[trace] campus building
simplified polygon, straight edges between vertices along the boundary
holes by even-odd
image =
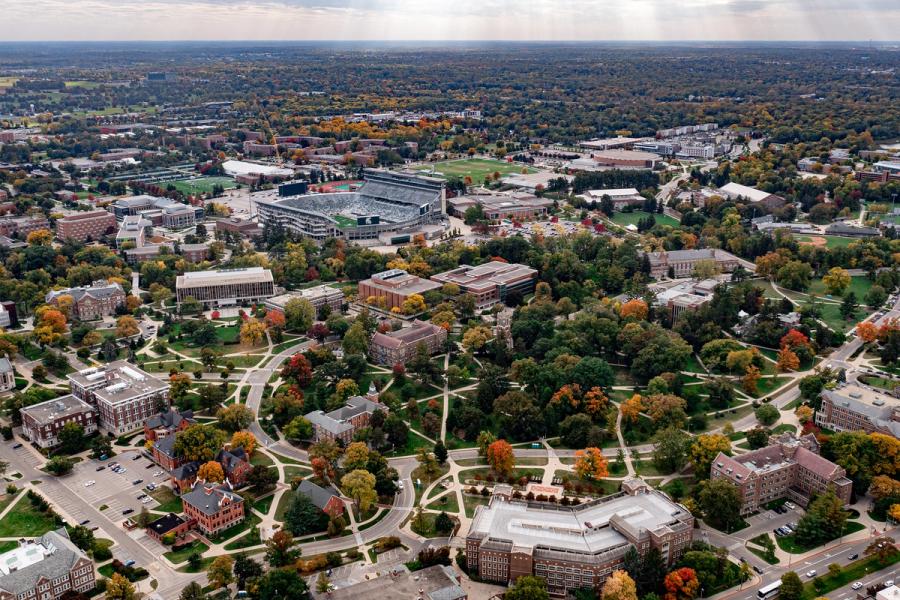
[[[172,435],[198,422],[193,417],[193,410],[187,410],[182,411],[173,406],[169,410],[156,414],[148,419],[144,424],[144,438],[148,441],[154,442],[164,437]]]
[[[852,482],[846,476],[845,469],[818,455],[818,443],[811,434],[798,439],[791,435],[785,436],[766,447],[733,457],[720,453],[712,463],[710,475],[711,479],[724,479],[740,490],[742,501],[740,514],[745,515],[757,512],[768,502],[784,498],[791,500],[802,506],[807,506],[813,497],[826,491],[829,487],[833,487],[837,495],[845,504],[849,504],[852,491]]]
[[[56,600],[67,592],[88,593],[95,588],[94,565],[90,558],[71,541],[64,527],[47,533],[32,541],[20,541],[19,546],[0,555],[0,600]]]
[[[121,284],[99,280],[94,282],[90,286],[76,287],[51,291],[46,294],[45,299],[46,304],[58,305],[58,301],[61,296],[68,296],[72,298],[71,317],[83,321],[100,319],[105,316],[115,315],[117,309],[125,304],[126,295]]]
[[[146,421],[169,407],[168,392],[170,387],[167,381],[160,380],[126,361],[120,360],[98,367],[93,367],[67,375],[73,396],[95,407],[99,415],[99,423],[101,428],[115,435],[121,435],[143,427]]]
[[[493,223],[505,219],[526,220],[540,218],[546,215],[553,204],[552,200],[538,197],[531,193],[519,192],[508,192],[506,193],[479,193],[460,196],[448,199],[448,212],[462,218],[469,208],[480,206],[483,212],[484,218]]]
[[[691,277],[695,266],[702,261],[713,261],[721,272],[731,272],[740,264],[739,259],[731,253],[718,249],[691,249],[689,250],[680,250],[653,252],[647,253],[650,263],[652,277],[657,278],[669,275],[678,278]]]
[[[314,309],[318,312],[321,307],[328,306],[332,313],[341,314],[345,296],[343,291],[338,288],[328,285],[320,285],[314,287],[290,291],[265,300],[264,305],[269,310],[274,310],[284,313],[286,304],[294,299],[304,299],[310,302]]]
[[[361,429],[368,427],[372,415],[377,409],[386,414],[390,410],[378,401],[378,395],[372,386],[366,396],[354,396],[349,398],[344,406],[326,413],[321,410],[314,411],[306,414],[305,418],[313,424],[313,443],[326,439],[334,441],[341,441],[346,444],[351,443],[356,433]]]
[[[478,506],[466,541],[467,568],[485,581],[508,585],[520,576],[535,575],[545,578],[551,597],[565,597],[568,592],[582,588],[592,588],[599,591],[607,577],[614,571],[622,568],[624,556],[632,547],[644,556],[652,547],[659,550],[666,565],[671,567],[691,543],[694,519],[689,511],[639,479],[630,479],[623,483],[623,492],[571,507],[551,503],[508,499],[504,494],[494,494],[489,506]]]
[[[198,480],[190,491],[181,495],[184,515],[190,521],[194,521],[197,528],[206,535],[213,535],[241,522],[244,517],[245,510],[243,498],[234,492],[228,484],[217,485],[204,483]]]
[[[86,436],[94,433],[97,429],[97,411],[91,406],[72,395],[66,395],[61,397],[21,409],[22,423],[22,433],[28,440],[42,448],[51,448],[59,444],[58,433],[67,423],[76,423],[82,427]]]
[[[297,492],[308,497],[313,504],[323,512],[331,517],[336,517],[341,515],[344,511],[344,503],[337,494],[316,484],[310,479],[303,479],[297,488]]]
[[[0,393],[1,393],[15,389],[16,385],[15,378],[15,372],[11,363],[7,357],[0,357]]]
[[[70,215],[56,221],[57,237],[61,240],[72,240],[84,242],[97,240],[114,232],[116,228],[116,219],[112,214],[104,210],[98,210],[89,212]]]
[[[441,284],[435,281],[430,281],[411,274],[402,269],[392,269],[387,271],[374,274],[371,278],[359,282],[358,289],[358,296],[361,301],[389,311],[394,308],[400,308],[406,299],[415,294],[422,295],[429,291],[440,289]],[[374,298],[374,302],[369,300]]]
[[[642,206],[646,200],[636,188],[616,188],[614,189],[601,189],[589,190],[583,193],[581,197],[588,202],[595,202],[599,205],[604,197],[608,196],[612,202],[615,210],[620,210],[628,206]]]
[[[258,302],[274,296],[274,282],[271,270],[258,267],[231,269],[215,271],[206,271],[188,272],[177,277],[176,282],[177,303],[180,305],[186,298],[191,297],[206,306],[222,306],[233,305],[245,302]]]
[[[399,330],[386,333],[377,332],[373,334],[369,346],[369,356],[373,363],[385,365],[403,364],[415,357],[420,344],[424,345],[429,355],[435,354],[442,349],[447,338],[447,330],[440,326],[416,319],[410,326]]]
[[[833,431],[862,431],[868,433],[878,432],[895,437],[900,437],[900,407],[895,399],[884,390],[879,390],[858,384],[844,384],[833,390],[822,390],[821,395],[821,405],[815,416],[815,424]]]
[[[460,585],[460,577],[452,566],[435,565],[412,572],[406,567],[401,565],[382,574],[329,592],[327,596],[330,600],[392,600],[414,598],[421,600],[467,600],[468,596],[466,592]]]
[[[458,286],[461,292],[471,294],[475,299],[476,309],[485,309],[505,300],[509,292],[518,292],[521,298],[533,291],[537,277],[537,271],[525,265],[500,261],[491,261],[477,266],[462,265],[454,269],[432,276],[430,280],[445,284],[454,284]]]
[[[2,216],[0,219],[0,235],[11,238],[17,236],[21,239],[25,239],[30,232],[41,230],[45,230],[50,231],[51,228],[48,220],[42,216]]]
[[[116,247],[121,249],[124,245],[128,244],[135,248],[141,248],[145,246],[146,240],[148,233],[152,228],[152,223],[148,220],[144,219],[141,215],[125,215],[122,220],[118,231],[116,235]]]
[[[743,199],[753,203],[761,203],[772,206],[782,206],[785,202],[784,198],[758,189],[731,182],[719,188],[718,192],[723,196],[732,200]]]

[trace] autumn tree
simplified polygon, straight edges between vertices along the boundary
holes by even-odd
[[[795,411],[795,415],[796,415],[801,425],[805,425],[807,423],[811,421],[814,415],[814,410],[809,406],[804,404],[799,406]]]
[[[791,350],[786,347],[778,351],[776,367],[781,372],[797,371],[800,365],[800,361],[796,354]]]
[[[647,304],[643,299],[636,298],[623,303],[618,311],[622,319],[630,319],[639,321],[646,320],[649,312]]]
[[[313,375],[313,370],[310,361],[302,353],[298,352],[291,357],[282,367],[281,376],[286,379],[293,379],[299,387],[304,388],[311,384]]]
[[[653,394],[644,399],[645,405],[645,411],[657,427],[683,427],[687,421],[686,406],[686,401],[678,396],[671,394]]]
[[[514,455],[512,447],[506,440],[501,439],[495,441],[488,446],[486,450],[486,457],[487,461],[491,466],[495,473],[506,476],[512,471],[514,460]]]
[[[312,324],[315,317],[315,309],[310,301],[304,298],[293,298],[285,304],[284,310],[285,322],[288,329],[302,332],[306,332]]]
[[[116,332],[117,338],[127,338],[139,334],[140,330],[137,322],[135,318],[129,315],[123,315],[117,321]]]
[[[667,574],[663,581],[663,586],[665,590],[664,600],[693,600],[698,594],[700,590],[700,584],[695,571],[690,568],[684,567],[675,570]]]
[[[353,442],[344,449],[343,462],[344,469],[348,471],[365,468],[369,458],[369,449],[365,442]]]
[[[590,447],[583,450],[576,451],[575,458],[574,471],[579,478],[591,481],[598,481],[603,478],[608,476],[608,465],[601,449],[594,447]]]
[[[54,308],[45,305],[38,308],[34,314],[35,327],[33,331],[33,335],[38,342],[45,345],[53,344],[59,341],[62,335],[66,330],[66,318],[62,312]]]
[[[234,581],[233,570],[234,561],[229,555],[222,555],[215,558],[207,569],[207,576],[212,589],[219,589],[225,587]]]
[[[257,444],[257,441],[254,435],[249,431],[243,430],[245,431],[236,431],[232,434],[231,443],[232,448],[242,448],[246,453],[248,457],[252,456]]]
[[[690,461],[693,466],[695,475],[698,479],[704,479],[709,477],[711,465],[717,455],[721,452],[727,455],[731,455],[731,443],[728,437],[721,434],[702,434],[695,437],[690,449]]]
[[[255,415],[252,410],[242,404],[233,404],[219,409],[216,414],[220,426],[227,431],[232,432],[238,432],[247,428],[253,422]]]
[[[866,343],[870,343],[875,342],[878,338],[878,327],[869,321],[862,321],[856,327],[857,334],[862,341]]]
[[[341,488],[344,493],[355,501],[361,513],[367,512],[372,504],[377,498],[375,487],[376,477],[367,471],[360,469],[356,469],[343,476],[341,480]]]
[[[135,589],[131,582],[119,573],[114,573],[107,581],[105,592],[105,597],[110,600],[133,600],[135,597]]]
[[[207,482],[216,483],[220,483],[224,481],[225,477],[223,469],[220,463],[215,461],[209,461],[200,466],[197,472],[197,478]]]
[[[623,570],[616,570],[605,580],[600,596],[601,600],[637,600],[637,594],[636,585],[633,579]]]
[[[187,461],[207,462],[212,461],[222,447],[226,438],[226,434],[218,428],[209,425],[195,424],[182,431],[176,433],[174,451],[177,456]]]
[[[842,295],[849,286],[851,282],[851,278],[848,271],[840,267],[832,267],[822,279],[822,281],[826,288],[829,294],[836,295]]]
[[[633,424],[637,422],[641,413],[644,409],[642,398],[639,394],[634,394],[628,399],[622,402],[619,407],[623,420],[624,420]]]
[[[265,326],[260,322],[254,319],[249,319],[240,327],[240,339],[242,344],[252,346],[259,345],[265,337]]]
[[[462,346],[468,351],[476,354],[483,350],[487,343],[491,340],[493,336],[490,329],[481,325],[468,328],[462,337]]]
[[[264,317],[264,323],[267,329],[284,329],[286,324],[286,319],[283,313],[277,310],[269,310]]]
[[[753,395],[757,394],[758,390],[758,382],[761,377],[759,368],[754,365],[751,365],[746,368],[744,375],[741,379],[742,389],[747,393]]]

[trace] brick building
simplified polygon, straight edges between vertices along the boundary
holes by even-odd
[[[343,502],[338,495],[331,491],[316,484],[308,479],[302,480],[297,488],[297,492],[307,496],[313,504],[330,517],[336,517],[340,515],[344,512],[345,507]]]
[[[674,278],[691,277],[695,266],[702,261],[713,261],[721,272],[731,272],[740,264],[739,259],[734,255],[719,249],[692,249],[688,250],[682,250],[651,252],[647,253],[650,263],[652,277],[659,278],[668,275],[671,268]]]
[[[376,299],[379,307],[389,311],[395,307],[399,308],[408,297],[414,294],[422,295],[429,291],[439,289],[442,285],[435,281],[430,281],[408,273],[400,269],[393,269],[372,275],[371,278],[359,282],[358,291],[358,296],[361,301],[368,302],[370,298]]]
[[[66,216],[56,222],[57,237],[61,240],[73,240],[82,242],[95,241],[116,231],[117,222],[114,215],[104,210],[93,211]]]
[[[161,408],[168,409],[169,403],[168,396],[169,382],[158,379],[126,361],[119,360],[100,367],[93,367],[67,375],[73,395],[97,408],[99,415],[99,423],[101,428],[115,435],[121,435],[144,427],[145,422],[160,412]]]
[[[198,244],[181,244],[179,248],[181,254],[187,262],[198,263],[209,259],[210,249],[209,244],[203,243]]]
[[[373,413],[378,410],[386,414],[390,411],[381,403],[371,387],[366,397],[356,396],[349,398],[344,406],[335,410],[325,413],[319,410],[308,413],[304,416],[313,424],[313,443],[327,438],[334,441],[341,441],[347,444],[351,443],[357,431],[368,426]]]
[[[46,304],[57,305],[60,296],[68,296],[72,297],[71,317],[83,321],[99,319],[105,316],[110,316],[116,313],[117,308],[125,304],[126,296],[124,290],[120,284],[100,280],[93,282],[90,286],[76,287],[51,291],[46,294],[45,299]]]
[[[87,593],[94,589],[95,585],[94,565],[90,558],[71,541],[64,527],[47,533],[32,541],[21,541],[18,547],[0,555],[0,600],[56,600],[68,592]]]
[[[287,303],[296,298],[308,300],[317,311],[323,306],[328,306],[332,313],[341,313],[345,297],[344,293],[338,288],[327,285],[320,285],[314,287],[290,291],[268,299],[264,303],[267,309],[274,310],[284,313],[285,307]]]
[[[783,498],[787,498],[805,507],[813,497],[826,491],[829,486],[833,487],[837,495],[845,504],[849,504],[852,488],[852,484],[843,468],[818,455],[818,443],[812,434],[798,439],[790,435],[778,440],[766,447],[733,457],[720,453],[711,465],[711,479],[723,479],[739,488],[742,499],[741,516],[756,512],[766,503]]]
[[[623,492],[572,507],[549,503],[512,500],[501,494],[494,494],[489,506],[478,506],[466,540],[466,557],[468,569],[485,581],[508,585],[520,576],[535,575],[545,578],[551,597],[565,597],[568,592],[581,588],[592,588],[599,591],[607,577],[614,571],[622,568],[624,556],[633,547],[643,556],[652,548],[658,549],[666,566],[672,566],[691,543],[694,519],[689,511],[639,479],[631,479],[623,483]]]
[[[262,229],[257,222],[233,217],[228,218],[215,221],[215,227],[216,231],[226,231],[239,234],[251,238],[262,235]]]
[[[434,354],[442,350],[447,337],[447,330],[440,326],[425,321],[415,320],[410,327],[403,328],[397,331],[385,333],[376,332],[371,338],[369,348],[369,356],[374,363],[385,365],[393,365],[399,363],[404,363],[415,357],[420,344],[424,344],[429,354]]]
[[[44,216],[4,216],[0,218],[0,235],[12,238],[17,237],[24,240],[30,232],[41,230],[51,231],[50,223]]]
[[[155,442],[157,440],[185,429],[197,421],[193,418],[193,410],[188,410],[180,411],[176,407],[172,406],[169,411],[160,413],[149,418],[144,424],[144,436],[146,440]]]
[[[821,405],[815,416],[815,424],[833,431],[862,431],[868,433],[876,432],[900,438],[900,407],[895,399],[884,390],[875,389],[857,383],[843,385],[833,390],[823,390],[821,394]]]
[[[72,395],[66,395],[61,397],[21,409],[22,423],[22,433],[28,440],[42,448],[50,448],[59,444],[58,433],[67,423],[75,423],[83,427],[85,436],[92,434],[98,429],[97,422],[97,411],[91,406]]]
[[[197,528],[206,535],[211,535],[224,530],[240,522],[244,517],[245,508],[243,498],[232,491],[231,487],[226,484],[219,485],[203,483],[198,480],[191,490],[181,496],[185,516],[190,520],[195,521]]]
[[[499,261],[491,261],[478,266],[461,265],[455,269],[431,276],[431,280],[444,284],[456,284],[462,293],[468,293],[474,295],[476,308],[485,309],[505,300],[507,295],[513,291],[518,292],[522,298],[533,291],[537,277],[537,270],[524,265]]]
[[[193,523],[174,513],[169,513],[149,523],[145,529],[148,536],[160,543],[163,543],[162,538],[170,534],[177,539],[183,536],[191,529]]]

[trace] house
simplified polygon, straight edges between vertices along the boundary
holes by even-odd
[[[181,411],[174,406],[172,406],[169,411],[162,412],[148,419],[144,424],[144,434],[145,440],[154,442],[163,437],[179,432],[196,423],[196,421],[193,417],[193,410],[187,410]]]
[[[95,588],[95,579],[94,565],[91,559],[71,541],[65,528],[46,533],[33,541],[20,541],[19,546],[0,555],[0,600],[56,600],[68,592],[88,593]]]
[[[343,513],[345,507],[343,502],[338,495],[316,484],[308,479],[304,479],[300,483],[297,489],[298,492],[308,497],[312,503],[325,513],[331,517],[336,517]]]
[[[13,367],[8,358],[4,357],[0,357],[0,393],[15,389],[15,375]]]
[[[58,306],[58,301],[61,296],[68,296],[72,298],[71,317],[83,321],[99,319],[105,316],[115,315],[117,309],[125,304],[126,295],[121,285],[116,282],[111,283],[103,280],[96,280],[89,286],[75,287],[51,291],[46,294],[45,303]]]
[[[740,515],[746,515],[756,512],[767,503],[778,499],[787,498],[805,507],[813,498],[831,487],[844,504],[849,504],[852,491],[852,482],[847,477],[844,469],[818,454],[818,443],[811,434],[800,438],[785,437],[765,447],[733,457],[720,453],[712,463],[710,477],[727,481],[740,490],[742,501]]]
[[[181,494],[192,488],[197,479],[197,474],[199,470],[200,463],[196,461],[192,461],[179,465],[170,471],[170,482],[175,493]]]
[[[151,450],[152,459],[166,471],[172,472],[183,464],[183,460],[175,453],[174,447],[176,439],[176,435],[167,435],[157,439],[153,444]]]
[[[242,487],[253,468],[246,453],[243,448],[238,447],[231,449],[224,449],[220,450],[215,459],[222,466],[224,474],[230,483],[234,488]]]
[[[197,480],[191,490],[181,496],[185,516],[190,520],[194,520],[198,529],[206,535],[212,535],[229,528],[243,520],[245,512],[244,502],[242,497],[232,491],[231,485],[226,484],[208,484]]]
[[[385,365],[393,365],[399,363],[404,363],[415,357],[420,344],[424,345],[429,355],[437,353],[442,349],[447,337],[447,330],[440,326],[416,319],[410,326],[396,331],[385,333],[377,332],[372,336],[369,347],[369,356],[374,363]]]
[[[369,392],[366,397],[358,396],[350,397],[344,406],[335,410],[325,413],[319,410],[308,413],[304,416],[313,424],[313,443],[327,438],[334,441],[341,441],[347,444],[351,443],[358,430],[368,427],[372,415],[377,409],[386,414],[390,410],[378,401],[378,396],[371,386]]]

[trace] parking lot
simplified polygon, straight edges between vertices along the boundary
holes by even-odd
[[[167,480],[167,474],[145,457],[132,453],[125,453],[106,461],[88,460],[76,465],[72,475],[66,478],[65,483],[72,491],[97,508],[106,505],[104,512],[113,522],[119,522],[124,519],[123,511],[130,509],[137,513],[145,505],[149,510],[159,505],[154,499],[144,505],[137,497],[146,493],[145,486],[151,482],[159,484]],[[116,462],[126,470],[121,473],[114,472],[109,466]],[[139,479],[143,482],[136,484],[132,482]],[[134,456],[140,456],[140,460],[134,460]],[[96,483],[86,485],[90,480]],[[105,467],[98,471],[99,466]]]

